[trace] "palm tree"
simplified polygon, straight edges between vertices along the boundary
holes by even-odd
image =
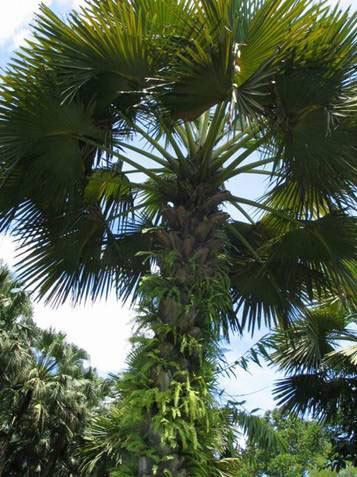
[[[0,309],[1,331],[6,332],[14,332],[20,335],[26,334],[33,323],[31,320],[32,314],[32,307],[29,297],[22,288],[21,282],[13,277],[7,267],[0,262]],[[22,324],[27,323],[30,327],[19,326],[18,321],[20,317]],[[27,338],[30,339],[30,332]]]
[[[84,8],[63,21],[44,6],[33,28],[34,38],[10,63],[1,86],[0,117],[0,162],[1,166],[0,227],[15,234],[23,253],[18,269],[24,282],[37,287],[40,296],[58,304],[71,297],[76,301],[105,296],[114,288],[118,297],[139,303],[139,329],[133,342],[135,358],[120,382],[120,400],[126,411],[122,424],[120,475],[219,476],[215,454],[217,418],[215,379],[221,336],[228,338],[229,332],[279,322],[286,327],[306,305],[331,294],[353,301],[356,221],[349,213],[355,202],[356,156],[356,15],[304,0],[162,0],[102,1],[88,0]],[[266,196],[253,201],[230,189],[231,180],[244,174],[259,174],[271,180]],[[244,222],[235,221],[223,207],[228,204],[239,211]]]
[[[31,307],[29,298],[21,287],[21,283],[14,279],[6,268],[2,267],[0,277],[0,467],[0,475],[23,475],[56,476],[79,472],[74,455],[81,440],[81,436],[89,418],[102,399],[101,389],[105,385],[97,376],[94,370],[84,365],[88,357],[86,353],[65,341],[65,335],[50,330],[44,331],[37,328],[31,318]]]
[[[274,391],[279,404],[285,412],[304,414],[308,412],[314,417],[322,420],[333,427],[332,439],[335,443],[332,452],[332,464],[338,467],[345,466],[348,459],[356,466],[357,437],[356,432],[356,404],[357,367],[354,360],[357,336],[353,326],[356,322],[356,314],[347,309],[342,303],[335,299],[311,309],[288,330],[278,330],[264,343],[270,347],[270,363],[276,366],[287,375],[278,382]]]
[[[37,429],[36,438],[42,445],[38,450],[38,460],[37,465],[41,467],[41,477],[49,477],[55,475],[61,475],[61,470],[69,475],[73,470],[75,461],[73,457],[76,445],[83,431],[92,409],[98,404],[101,384],[93,370],[85,368],[84,364],[89,356],[82,350],[65,342],[66,335],[49,330],[42,332],[37,343],[37,357],[36,361],[37,373],[33,376],[31,384],[39,392],[33,398],[31,413],[29,419],[32,425]],[[34,440],[31,436],[29,444],[34,445]]]
[[[1,397],[12,396],[11,402],[2,401],[1,423],[2,427],[2,475],[38,475],[42,477],[79,474],[78,461],[75,457],[77,446],[80,445],[82,433],[94,410],[100,401],[102,384],[94,372],[83,368],[83,359],[88,359],[84,352],[64,342],[64,335],[46,331],[39,334],[36,348],[26,349],[25,343],[17,342],[17,355],[20,347],[27,352],[22,361],[16,360],[21,367],[15,376],[9,376],[1,391]],[[10,351],[3,347],[2,354]]]
[[[0,474],[2,474],[5,463],[5,457],[8,451],[11,441],[12,433],[8,426],[9,416],[16,400],[16,395],[23,379],[30,357],[29,348],[34,340],[35,330],[35,326],[31,318],[31,306],[27,295],[22,291],[20,283],[12,277],[8,269],[1,263],[0,271],[0,389]],[[29,345],[23,345],[26,341]]]

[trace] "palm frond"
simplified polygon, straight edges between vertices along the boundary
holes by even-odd
[[[159,97],[165,109],[169,109],[174,118],[188,120],[195,119],[205,110],[223,101],[232,101],[231,111],[238,112],[251,118],[263,113],[266,98],[279,61],[294,42],[303,37],[302,32],[304,28],[308,29],[318,16],[318,8],[302,0],[298,2],[274,0],[259,1],[241,0],[242,1],[192,2],[194,12],[188,20],[190,36],[183,40],[175,61],[169,64],[158,78],[166,87],[166,92]]]
[[[354,275],[351,268],[356,258],[356,223],[354,218],[346,215],[333,213],[317,220],[295,222],[267,216],[255,225],[236,222],[231,224],[227,229],[231,267],[231,280],[233,300],[237,303],[237,310],[242,309],[242,326],[246,325],[253,330],[255,326],[260,326],[263,320],[269,327],[272,322],[286,323],[298,316],[298,311],[303,309],[316,298],[328,297],[331,293],[354,299]]]
[[[302,31],[310,28],[318,16],[319,6],[303,1],[298,2],[274,0],[263,1],[242,0],[232,2],[234,39],[233,46],[234,75],[232,103],[233,110],[249,118],[258,119],[264,112],[266,104],[269,100],[269,92],[276,75],[280,69],[281,61],[285,61],[286,55],[291,45],[299,44],[303,36]]]
[[[0,103],[0,172],[1,176],[0,229],[7,231],[11,225],[11,231],[17,238],[22,252],[21,265],[22,276],[30,283],[36,282],[40,296],[46,295],[53,301],[63,302],[72,292],[75,300],[107,295],[112,287],[125,299],[136,291],[141,274],[150,270],[150,263],[135,254],[146,249],[150,242],[149,235],[143,238],[140,231],[146,226],[147,220],[129,213],[137,191],[122,171],[122,161],[111,155],[113,144],[113,126],[110,120],[105,126],[98,120],[93,104],[84,105],[77,101],[63,104],[58,84],[53,74],[45,70],[41,74],[37,72],[29,89],[29,81],[10,73],[6,77]],[[89,138],[95,144],[108,144],[109,152],[104,155],[97,147],[85,142]],[[125,257],[131,249],[134,255]]]
[[[346,317],[346,309],[342,309],[339,314],[332,308],[327,305],[322,305],[306,311],[305,316],[296,321],[290,329],[285,331],[277,330],[274,333],[269,343],[271,347],[270,361],[281,370],[287,373],[307,373],[318,372],[324,368],[328,369],[331,364],[326,362],[326,357],[332,355],[338,343],[350,340],[355,340],[356,336],[352,329],[349,328],[349,323]],[[337,353],[344,353],[342,350]]]
[[[267,109],[267,125],[272,137],[269,153],[277,157],[274,170],[279,174],[276,185],[268,196],[268,204],[273,207],[289,209],[302,218],[322,215],[337,206],[341,208],[354,207],[356,198],[356,159],[355,155],[356,143],[356,83],[355,78],[357,15],[340,11],[337,7],[331,11],[327,9],[311,27],[301,43],[296,43],[284,61],[284,65],[274,80],[271,89],[271,101]]]
[[[124,300],[136,296],[141,276],[150,272],[150,261],[138,253],[146,251],[150,253],[152,249],[150,233],[145,234],[147,223],[138,217],[126,222],[117,231],[111,232],[98,209],[89,208],[67,215],[64,221],[57,220],[51,222],[48,216],[41,217],[34,223],[23,225],[19,231],[19,240],[26,239],[18,269],[21,277],[27,281],[28,286],[33,285],[37,290],[39,297],[44,297],[55,304],[63,303],[69,296],[75,301],[93,300],[100,296],[108,297],[112,289]]]
[[[235,423],[242,429],[244,434],[252,443],[257,444],[260,448],[273,450],[274,451],[278,451],[284,449],[285,443],[279,439],[278,435],[264,418],[242,410],[240,410],[235,413]]]
[[[348,378],[342,377],[336,377],[327,379],[317,374],[296,374],[296,375],[280,380],[273,391],[274,396],[277,400],[278,404],[286,412],[291,412],[303,414],[309,411],[313,416],[328,419],[333,419],[337,414],[339,410],[343,408],[345,401],[350,400],[347,405],[347,409],[353,409],[355,398],[353,390],[357,383],[357,379],[352,377]]]
[[[84,445],[79,451],[82,456],[82,467],[84,471],[89,472],[100,469],[102,467],[107,470],[108,466],[114,468],[118,466],[122,463],[122,450],[120,444],[123,437],[121,429],[122,427],[122,414],[123,410],[118,406],[112,406],[107,414],[100,415],[93,419],[87,429],[84,438]]]
[[[277,366],[286,373],[286,377],[278,381],[273,393],[278,402],[282,407],[284,411],[303,414],[309,412],[316,417],[333,421],[336,417],[338,412],[348,412],[355,407],[356,401],[355,387],[357,382],[356,374],[357,368],[353,359],[355,346],[339,348],[343,343],[356,341],[356,332],[350,325],[354,318],[343,300],[330,299],[326,303],[311,308],[288,330],[277,330],[272,334],[269,345],[272,351],[269,358],[270,363]]]
[[[342,372],[347,369],[352,369],[354,368],[357,373],[357,345],[352,344],[343,349],[331,352],[326,358],[326,363],[328,366],[332,366],[337,369],[341,369]],[[352,342],[357,342],[357,336],[353,336],[348,340]]]

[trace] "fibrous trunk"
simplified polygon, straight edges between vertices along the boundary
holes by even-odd
[[[193,184],[189,186],[176,186],[176,192],[163,206],[164,223],[158,234],[160,249],[157,256],[159,272],[143,280],[143,297],[141,322],[149,331],[149,335],[137,339],[136,352],[131,368],[126,374],[122,382],[122,396],[136,425],[128,433],[128,442],[131,436],[133,445],[128,454],[137,456],[136,475],[141,477],[162,476],[188,477],[213,474],[208,471],[213,461],[216,417],[211,391],[214,383],[216,363],[216,344],[219,338],[219,315],[224,308],[228,290],[225,272],[223,226],[227,216],[219,210],[219,205],[228,198],[228,193],[217,190],[209,184]]]

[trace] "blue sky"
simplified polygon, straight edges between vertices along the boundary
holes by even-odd
[[[70,341],[74,342],[88,351],[91,356],[92,363],[101,373],[118,372],[125,364],[125,357],[129,348],[128,339],[133,328],[130,322],[135,312],[112,298],[107,301],[74,308],[69,303],[55,310],[49,308],[40,303],[35,305],[35,318],[39,325],[45,327],[53,326],[66,332]],[[14,51],[21,45],[29,34],[28,26],[38,8],[39,0],[3,0],[1,8],[0,29],[0,67],[4,67]],[[239,400],[246,399],[248,409],[258,408],[271,409],[274,405],[271,394],[273,382],[278,376],[271,369],[254,366],[250,370],[250,374],[240,370],[236,377],[222,378],[222,385],[230,395]],[[230,184],[236,195],[252,198],[259,196],[264,192],[266,184],[254,176],[246,176],[242,179]],[[267,330],[263,330],[255,335],[253,340],[247,335],[243,338],[233,337],[227,351],[227,357],[230,362],[234,361],[252,345]],[[15,246],[9,237],[0,237],[0,257],[12,266],[15,262]],[[44,2],[59,14],[64,15],[71,9],[79,6],[84,0],[48,0]],[[357,0],[342,0],[341,4],[345,6],[352,5],[357,7]],[[331,0],[332,5],[337,2]]]

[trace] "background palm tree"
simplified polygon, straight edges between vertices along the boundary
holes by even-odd
[[[120,475],[159,475],[196,476],[219,475],[213,429],[227,427],[215,399],[215,373],[221,355],[220,340],[232,331],[279,323],[286,327],[307,305],[332,294],[353,302],[353,267],[356,257],[356,222],[349,212],[355,204],[356,149],[356,16],[304,0],[176,1],[137,0],[128,2],[87,0],[86,6],[63,22],[44,6],[34,26],[35,41],[29,43],[10,64],[1,87],[0,116],[0,162],[1,166],[0,227],[15,234],[24,252],[19,269],[22,278],[55,304],[72,296],[75,301],[107,295],[113,287],[120,298],[139,302],[139,331],[133,341],[135,357],[120,383],[120,403],[128,411],[123,419]],[[267,175],[271,180],[266,196],[255,202],[229,190],[230,179],[246,173]],[[231,203],[247,221],[235,222],[222,207]],[[130,140],[132,134],[145,140],[149,149]],[[247,206],[259,213],[252,216]]]
[[[30,358],[28,347],[33,343],[34,331],[35,326],[31,318],[31,308],[29,300],[26,294],[21,290],[19,282],[13,280],[5,266],[1,263],[0,274],[0,366],[1,370],[0,377],[1,389],[0,394],[1,398],[0,413],[0,473],[3,473],[3,468],[6,462],[5,459],[10,443],[11,437],[11,432],[7,427],[7,422],[9,419],[9,413],[12,408],[18,388],[23,378],[23,370],[26,369],[28,361]],[[24,342],[29,342],[28,346],[24,346]]]
[[[354,361],[354,351],[357,338],[355,329],[356,315],[352,313],[337,300],[330,301],[312,309],[289,330],[277,331],[265,343],[271,348],[270,362],[286,374],[285,378],[281,379],[276,386],[274,392],[283,411],[288,412],[307,413],[328,423],[333,429],[334,434],[331,460],[334,466],[338,468],[345,466],[347,461],[351,461],[354,466],[357,462],[356,457],[357,446],[356,431],[356,403],[357,367]]]
[[[259,365],[264,361],[286,375],[277,382],[273,392],[282,413],[294,415],[298,414],[303,415],[308,413],[310,417],[320,420],[330,432],[332,447],[329,458],[331,465],[339,470],[349,463],[355,465],[356,445],[356,390],[357,368],[355,360],[355,351],[357,338],[356,329],[356,313],[339,299],[330,298],[327,302],[306,309],[304,315],[294,321],[291,327],[284,329],[278,328],[262,338],[238,360],[231,367],[239,366],[246,370],[252,361]]]
[[[85,366],[88,357],[85,352],[66,342],[64,334],[40,330],[31,319],[31,308],[29,300],[18,281],[14,280],[6,268],[2,266],[0,284],[0,363],[1,367],[0,380],[0,474],[5,476],[30,475],[48,476],[61,475],[69,475],[79,471],[74,455],[82,433],[91,414],[101,401],[104,384],[97,376],[95,371]]]

